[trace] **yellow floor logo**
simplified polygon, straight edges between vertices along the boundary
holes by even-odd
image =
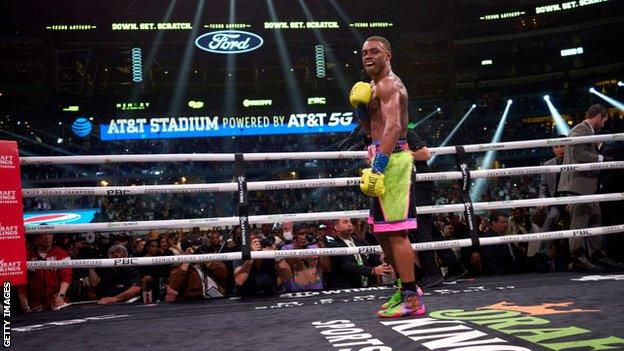
[[[495,304],[478,308],[478,310],[488,309],[499,310],[515,311],[530,315],[550,315],[557,314],[578,313],[601,312],[600,310],[585,309],[577,308],[568,308],[575,303],[573,302],[549,303],[543,303],[539,305],[520,306],[510,302],[504,301]]]

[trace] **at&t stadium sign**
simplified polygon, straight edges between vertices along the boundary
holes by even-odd
[[[266,115],[229,117],[211,116],[135,118],[123,118],[111,119],[109,123],[100,125],[100,137],[102,141],[137,139],[156,139],[210,137],[241,136],[322,133],[349,132],[353,131],[357,125],[354,121],[353,112],[336,112],[326,113],[293,113],[289,115]]]

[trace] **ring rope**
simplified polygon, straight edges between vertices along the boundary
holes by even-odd
[[[23,197],[84,196],[91,195],[125,196],[151,194],[196,193],[234,192],[239,190],[236,182],[226,183],[178,184],[156,185],[89,187],[28,188],[23,190]],[[507,177],[525,175],[532,175],[544,173],[555,173],[571,171],[588,171],[610,169],[624,169],[624,161],[612,161],[610,162],[602,162],[564,165],[538,166],[521,167],[489,170],[478,170],[470,171],[471,178]],[[248,182],[247,191],[257,191],[327,187],[359,186],[359,177],[345,177],[343,178],[329,178],[294,180]],[[429,173],[420,173],[416,175],[416,182],[442,180],[451,180],[462,179],[462,173],[457,171]]]
[[[207,162],[211,161],[216,162],[234,161],[234,154],[145,154],[123,155],[83,155],[61,156],[42,156],[20,157],[21,165],[79,164],[92,164],[136,162],[140,163],[151,162],[179,162],[196,161]],[[483,152],[493,150],[510,150],[537,147],[550,147],[556,145],[562,145],[583,144],[600,142],[619,141],[624,141],[624,133],[619,133],[563,138],[543,139],[480,144],[463,145],[466,153]],[[243,153],[244,161],[297,160],[322,159],[359,159],[369,157],[366,151],[341,151],[337,152],[292,152],[270,153]],[[429,148],[432,155],[456,154],[455,146]]]
[[[77,268],[111,267],[160,265],[178,263],[193,263],[213,261],[223,261],[242,260],[242,252],[234,252],[230,253],[147,257],[132,257],[113,259],[93,259],[46,261],[27,261],[27,269],[43,269],[68,267]],[[538,233],[479,238],[479,244],[483,246],[532,241],[549,240],[610,234],[624,232],[624,225],[609,226]],[[273,259],[297,257],[324,256],[334,256],[358,254],[382,253],[380,246],[362,246],[356,247],[285,250],[251,251],[251,259]],[[472,239],[459,239],[412,244],[412,248],[417,251],[433,250],[472,246]]]
[[[200,218],[191,219],[111,222],[80,224],[25,226],[26,234],[63,233],[80,233],[92,231],[99,232],[128,231],[148,230],[156,228],[165,229],[191,228],[201,226],[231,226],[239,224],[239,217],[234,216],[230,217]],[[481,210],[506,209],[520,207],[528,207],[552,205],[561,205],[609,201],[624,201],[624,193],[610,193],[608,194],[599,194],[545,198],[539,198],[516,200],[510,200],[474,203],[474,211]],[[261,224],[292,221],[316,221],[343,218],[368,218],[370,210],[354,210],[350,211],[338,211],[307,213],[299,213],[263,215],[248,216],[249,224]],[[453,212],[463,212],[465,208],[463,203],[458,204],[421,206],[417,207],[417,214],[429,214]]]

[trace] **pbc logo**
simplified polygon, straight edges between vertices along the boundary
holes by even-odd
[[[121,266],[134,265],[138,265],[137,261],[139,260],[136,258],[118,258],[120,259],[115,259],[113,264],[116,266],[120,265]]]
[[[248,52],[258,49],[263,45],[264,41],[261,37],[253,33],[235,30],[225,30],[221,31],[209,32],[198,37],[195,42],[195,45],[201,49],[212,53],[221,54],[236,54]]]
[[[573,236],[586,236],[590,235],[590,231],[585,229],[580,229],[582,230],[573,230]]]
[[[346,183],[347,186],[352,186],[359,185],[360,183],[360,179],[356,179],[352,180],[347,180]]]
[[[562,167],[561,168],[561,172],[575,171],[576,170],[580,167],[578,166],[564,166]]]
[[[358,249],[358,253],[361,254],[372,254],[376,252],[375,248],[373,247],[359,247]]]
[[[131,191],[129,190],[124,190],[114,189],[112,190],[107,190],[107,195],[110,196],[120,196],[125,195]]]

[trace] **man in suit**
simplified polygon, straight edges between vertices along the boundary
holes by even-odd
[[[326,288],[358,288],[373,285],[374,279],[378,276],[380,277],[385,274],[392,275],[393,269],[388,263],[380,264],[373,263],[372,259],[364,255],[356,254],[347,256],[331,256],[332,269],[329,273],[326,283]],[[345,247],[368,246],[366,242],[355,240],[352,236],[354,229],[350,219],[348,218],[341,218],[333,221],[335,233],[335,237],[333,241],[328,240],[328,247]]]
[[[598,271],[602,270],[595,263],[609,265],[610,260],[606,258],[602,249],[600,236],[569,238],[570,252],[575,269],[581,270]],[[598,171],[568,171],[561,173],[558,191],[566,195],[586,195],[595,194],[597,190]],[[568,205],[571,219],[570,229],[582,229],[592,227],[597,227],[601,225],[601,214],[599,202]],[[584,121],[576,125],[567,136],[572,137],[593,135],[602,129],[609,117],[607,108],[599,104],[594,104],[587,110]],[[599,154],[597,145],[593,143],[586,144],[566,145],[564,151],[563,164],[572,164],[611,161],[612,157]]]
[[[561,172],[556,173],[542,173],[540,177],[539,192],[538,198],[545,198],[556,197],[560,195],[557,189],[560,180]],[[545,232],[557,230],[557,225],[562,215],[565,215],[565,207],[561,205],[552,205],[548,206],[540,206],[539,209],[542,210],[546,209],[546,216],[541,230]],[[542,164],[545,166],[562,165],[565,149],[564,145],[556,145],[551,148],[555,156]],[[550,241],[538,242],[539,244],[538,252],[544,253],[550,247]],[[560,135],[557,137],[565,137],[565,135]],[[529,243],[529,247],[532,247],[532,243]]]
[[[481,247],[480,257],[483,273],[487,275],[500,275],[518,273],[520,265],[521,253],[515,250],[514,245],[509,243],[505,244],[491,245]],[[496,210],[491,212],[488,218],[489,227],[488,230],[481,234],[481,237],[492,237],[505,236],[507,231],[508,223],[508,217],[501,211]]]

